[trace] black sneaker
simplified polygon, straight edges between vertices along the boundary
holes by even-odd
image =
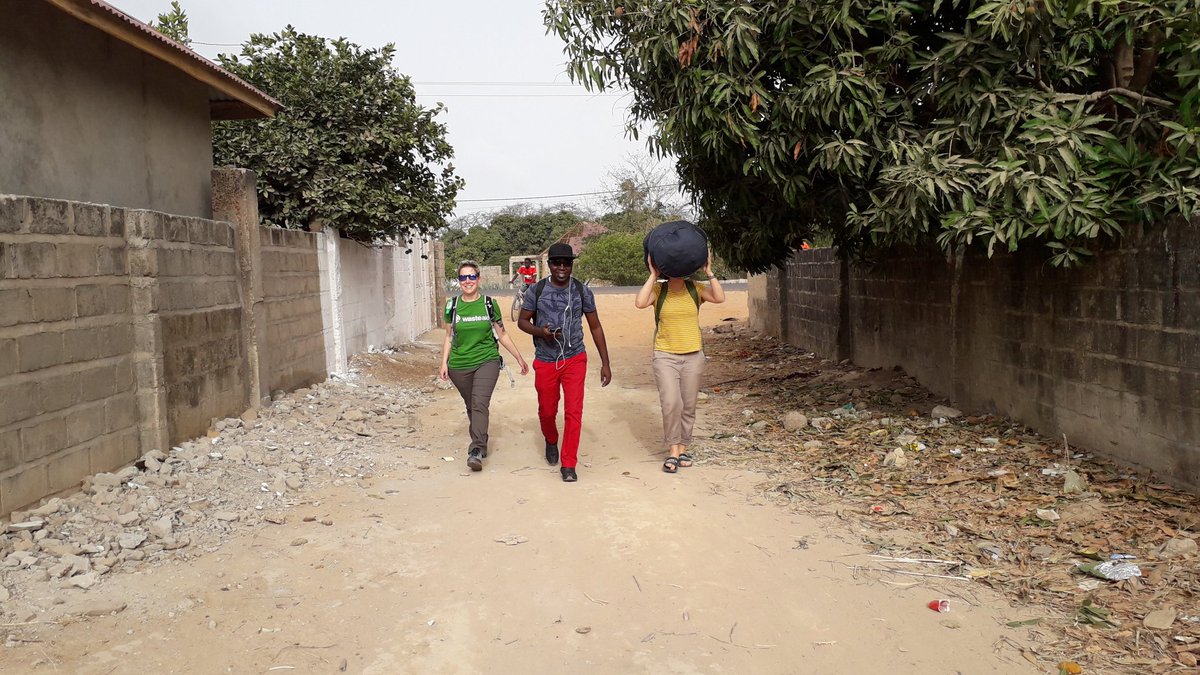
[[[559,460],[559,449],[556,443],[545,442],[545,458],[549,465],[556,465]]]
[[[483,468],[481,451],[477,450],[473,450],[468,453],[467,464],[472,471],[479,471]]]
[[[575,468],[567,467],[562,467],[560,470],[563,482],[576,482],[578,478],[576,472]]]

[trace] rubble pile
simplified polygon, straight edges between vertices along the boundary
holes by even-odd
[[[108,573],[137,571],[141,567],[181,561],[218,549],[234,529],[286,522],[288,509],[308,502],[307,493],[327,485],[355,485],[365,490],[372,475],[402,465],[416,441],[414,411],[428,400],[427,388],[376,384],[353,377],[319,384],[287,394],[277,391],[271,406],[234,418],[215,421],[207,435],[164,450],[151,450],[132,466],[86,478],[81,490],[12,514],[0,537],[0,610],[8,625],[34,624],[55,615],[54,607],[44,606],[46,597],[61,605],[63,596],[76,594],[101,584]],[[20,638],[9,634],[9,643]]]
[[[723,331],[706,334],[708,392],[702,397],[716,432],[705,444],[701,462],[755,469],[769,475],[763,492],[798,509],[840,517],[864,532],[864,544],[875,553],[952,562],[935,570],[964,584],[985,584],[1004,594],[1029,619],[1009,624],[1015,630],[1027,630],[1038,649],[1024,655],[1037,665],[1060,662],[1084,667],[1088,673],[1119,672],[1169,673],[1196,666],[1200,653],[1200,567],[1197,542],[1200,525],[1200,499],[1069,446],[1066,439],[1048,439],[1010,421],[987,415],[967,415],[938,401],[903,372],[871,370],[831,362],[728,323]]]

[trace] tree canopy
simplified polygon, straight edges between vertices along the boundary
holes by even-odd
[[[456,273],[459,263],[464,260],[474,260],[482,265],[498,265],[506,274],[510,256],[527,255],[535,257],[584,218],[574,212],[560,209],[528,213],[494,213],[487,224],[480,224],[461,229],[451,228],[442,237],[445,249],[446,273],[448,277]]]
[[[214,163],[250,168],[258,173],[259,207],[263,222],[283,227],[304,228],[317,219],[326,221],[350,237],[364,241],[429,235],[444,225],[463,181],[455,175],[445,126],[435,121],[443,106],[426,109],[416,103],[412,83],[391,66],[394,45],[369,50],[345,40],[301,34],[290,26],[277,34],[253,34],[238,56],[219,56],[222,66],[279,100],[286,107],[275,118],[214,123]]]
[[[619,85],[633,92],[628,131],[652,121],[651,150],[676,157],[680,182],[695,195],[704,225],[719,252],[735,265],[757,272],[784,259],[805,237],[827,236],[847,254],[867,254],[899,244],[981,245],[989,252],[1032,246],[1047,251],[1055,265],[1072,265],[1127,226],[1193,213],[1199,205],[1200,8],[1194,0],[562,0],[547,0],[544,17],[549,30],[564,39],[572,78],[597,91]]]

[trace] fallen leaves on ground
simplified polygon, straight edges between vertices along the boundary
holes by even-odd
[[[1077,662],[1089,673],[1120,672],[1169,673],[1195,665],[1200,649],[1200,565],[1197,561],[1196,531],[1200,528],[1200,499],[1069,445],[1069,439],[1049,439],[1012,421],[991,415],[955,415],[958,411],[943,406],[937,419],[929,414],[941,401],[900,370],[867,369],[826,360],[735,324],[733,332],[705,332],[709,386],[704,401],[713,427],[723,429],[705,441],[703,462],[757,470],[770,477],[761,487],[768,496],[805,511],[838,516],[873,533],[863,541],[873,550],[891,555],[916,554],[962,562],[946,571],[988,586],[1045,619],[1009,624],[1032,633],[1044,663]],[[1114,582],[1077,573],[1076,565],[1114,557],[1137,566],[1142,575]],[[1178,609],[1179,615],[1167,629],[1149,629],[1142,621],[1152,611]],[[805,427],[795,430],[796,412],[808,418]]]

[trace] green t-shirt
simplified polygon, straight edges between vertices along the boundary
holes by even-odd
[[[492,305],[497,310],[495,316],[489,317],[484,295],[473,301],[467,302],[459,298],[455,312],[454,326],[449,325],[453,299],[447,302],[444,312],[444,319],[452,333],[451,349],[448,361],[448,367],[457,370],[474,368],[488,361],[500,359],[497,341],[492,332],[492,323],[501,324],[502,320],[494,299]]]

